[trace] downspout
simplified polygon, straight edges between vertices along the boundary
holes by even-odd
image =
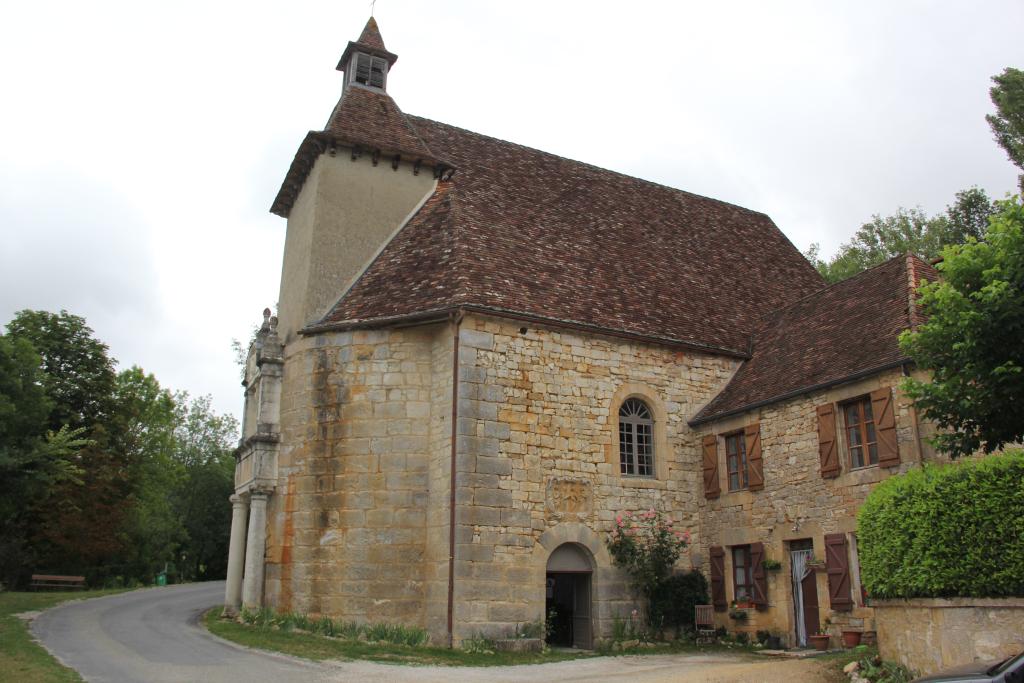
[[[452,314],[453,334],[452,389],[450,476],[450,482],[449,555],[447,609],[447,623],[448,645],[451,649],[454,644],[453,616],[454,606],[454,572],[456,533],[456,488],[457,434],[459,378],[459,337],[460,325],[463,318],[463,312],[459,310]]]
[[[919,418],[915,402],[911,401],[910,405],[910,409],[917,453],[917,457],[919,465],[923,466],[924,461],[923,452],[921,432]],[[904,363],[902,366],[902,374],[905,378],[911,376],[908,364]]]

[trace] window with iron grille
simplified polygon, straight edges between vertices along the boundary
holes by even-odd
[[[738,603],[745,603],[753,600],[753,576],[750,549],[749,545],[732,547],[734,590],[734,600]]]
[[[642,400],[631,398],[622,403],[619,412],[620,474],[648,477],[654,477],[653,421],[650,409]]]
[[[384,59],[362,53],[357,53],[356,58],[355,82],[361,84],[384,89],[387,63]]]
[[[749,485],[748,466],[744,431],[740,431],[725,436],[727,466],[729,486],[729,491],[747,489]]]
[[[869,397],[863,397],[842,405],[848,449],[849,449],[851,468],[859,468],[878,464],[878,454],[876,433],[871,401]]]

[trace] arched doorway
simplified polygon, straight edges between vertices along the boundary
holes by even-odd
[[[564,543],[556,548],[549,557],[546,569],[546,594],[545,609],[547,617],[552,619],[552,629],[546,641],[552,645],[588,649],[592,648],[592,628],[591,615],[593,563],[586,549],[575,543]]]

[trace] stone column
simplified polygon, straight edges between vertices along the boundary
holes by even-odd
[[[264,562],[266,539],[265,535],[267,502],[270,495],[270,491],[255,489],[250,493],[250,510],[245,557],[245,567],[243,587],[243,605],[250,609],[258,609],[262,604],[264,573]]]
[[[238,495],[231,495],[230,499],[233,509],[231,528],[224,609],[226,614],[233,616],[237,615],[241,603],[242,593],[242,584],[245,555],[247,519],[249,512],[248,500]]]

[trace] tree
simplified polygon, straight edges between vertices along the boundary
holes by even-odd
[[[814,243],[805,255],[829,283],[838,282],[896,256],[910,252],[929,259],[938,255],[944,246],[963,243],[970,237],[981,238],[989,216],[994,212],[994,206],[983,189],[974,187],[957,193],[954,204],[947,206],[945,213],[929,217],[919,208],[909,209],[901,208],[892,216],[873,216],[871,221],[862,225],[851,240],[840,248],[840,252],[829,261],[820,259],[818,245]]]
[[[997,84],[990,89],[990,96],[997,112],[986,116],[996,141],[1004,150],[1012,163],[1024,171],[1024,71],[1008,67],[1000,74],[992,77],[992,81]],[[1020,188],[1024,193],[1024,174],[1019,179]]]
[[[93,330],[86,325],[85,319],[62,310],[59,314],[42,311],[21,310],[6,327],[11,338],[28,340],[40,356],[45,377],[44,386],[53,405],[49,421],[51,429],[57,429],[66,424],[73,428],[91,426],[109,415],[115,384],[114,361],[108,356],[108,347],[93,336]]]
[[[1024,334],[1024,209],[1019,198],[998,202],[1000,211],[992,217],[984,240],[945,248],[939,268],[943,279],[919,288],[919,303],[926,320],[916,331],[907,331],[900,337],[901,348],[922,368],[931,371],[932,381],[906,380],[906,389],[926,418],[934,421],[942,430],[935,438],[936,447],[954,457],[970,454],[980,449],[988,453],[1024,438],[1024,346],[1019,342]]]
[[[41,367],[41,359],[28,341],[0,335],[0,581],[10,584],[17,583],[23,573],[29,570],[35,556],[28,542],[39,512],[50,504],[52,492],[61,484],[80,485],[81,470],[75,463],[77,452],[89,442],[80,438],[83,429],[71,430],[64,426],[57,432],[48,431],[46,427],[52,406],[43,389],[44,376]]]

